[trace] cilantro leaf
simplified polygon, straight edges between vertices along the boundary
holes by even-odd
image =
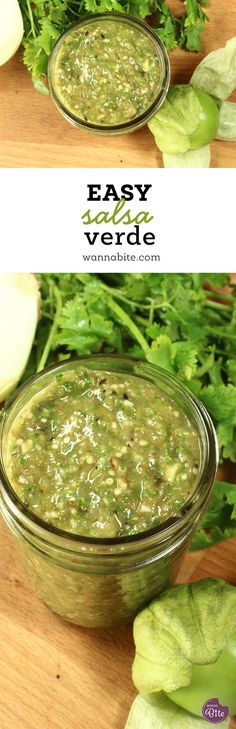
[[[216,428],[221,457],[236,461],[236,286],[229,281],[228,274],[168,274],[156,273],[134,274],[114,274],[44,273],[38,275],[41,292],[41,306],[42,314],[37,329],[33,347],[24,375],[24,379],[55,360],[62,360],[71,356],[101,352],[113,352],[145,359],[172,372],[201,400],[210,413]],[[236,486],[222,482],[216,482],[211,503],[193,543],[193,548],[199,549],[236,534]]]
[[[230,381],[235,385],[236,385],[236,360],[230,359],[228,359],[226,365],[227,365],[227,369]]]
[[[164,368],[170,372],[174,372],[174,361],[176,352],[175,345],[171,341],[169,337],[165,335],[159,335],[152,344],[150,354],[148,358],[150,362]]]
[[[204,548],[212,545],[230,537],[236,536],[236,485],[230,484],[226,482],[216,481],[213,488],[213,493],[208,510],[201,523],[201,527],[198,529],[191,545],[191,551]]]
[[[23,39],[24,51],[23,59],[32,76],[36,88],[44,93],[48,93],[46,88],[42,81],[42,76],[47,76],[48,59],[58,37],[71,25],[81,18],[88,16],[92,13],[96,13],[116,11],[130,14],[142,19],[152,16],[157,20],[156,32],[163,42],[168,50],[172,50],[179,46],[195,51],[200,50],[200,39],[207,17],[203,9],[206,0],[186,0],[184,9],[181,17],[176,17],[169,3],[163,0],[35,0],[19,0],[25,31]]]
[[[236,426],[236,386],[229,384],[227,385],[223,384],[216,387],[213,384],[203,388],[201,392],[201,398],[206,408],[211,412],[212,416],[215,420],[231,420]]]
[[[55,348],[64,344],[69,351],[74,350],[78,355],[87,354],[94,352],[99,352],[105,343],[113,344],[114,340],[114,330],[112,322],[104,318],[101,314],[93,312],[89,314],[78,294],[75,298],[65,304],[62,311],[58,329],[58,333],[55,342]]]
[[[202,7],[203,3],[199,0],[185,0],[186,10],[181,20],[180,45],[184,46],[190,51],[201,51],[201,35],[204,29],[205,23],[208,18]],[[203,5],[207,5],[205,1]]]
[[[166,2],[157,2],[156,7],[158,15],[158,25],[156,29],[156,33],[165,45],[167,49],[171,50],[175,49],[178,45],[178,29],[177,20],[174,16]]]

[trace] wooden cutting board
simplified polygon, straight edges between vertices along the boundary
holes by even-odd
[[[123,729],[135,692],[131,678],[131,668],[134,652],[131,628],[117,628],[113,630],[96,630],[82,629],[65,622],[55,615],[40,602],[32,591],[23,572],[17,551],[15,539],[0,518],[0,615],[1,637],[0,662],[0,729],[95,729]],[[214,575],[236,584],[236,538],[209,550],[187,555],[178,577],[179,582],[194,580]],[[232,721],[230,729],[236,729],[236,722]]]
[[[162,167],[162,157],[158,151],[153,138],[147,127],[135,133],[118,137],[101,137],[87,134],[72,127],[60,116],[49,98],[36,92],[33,88],[29,74],[21,61],[21,52],[0,69],[0,167],[130,167]],[[209,22],[203,37],[203,52],[207,53],[224,45],[227,40],[236,34],[236,0],[210,0],[208,8]],[[178,50],[170,54],[173,82],[187,82],[196,66],[205,54],[195,54]],[[222,167],[231,168],[236,167],[236,143],[225,143],[217,141],[212,143],[212,167]],[[170,3],[177,12],[181,12],[183,6],[181,0],[172,0]]]

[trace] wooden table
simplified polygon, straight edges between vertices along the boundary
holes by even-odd
[[[153,138],[147,127],[135,133],[118,137],[106,137],[92,136],[73,128],[60,116],[49,98],[41,95],[34,90],[28,73],[21,60],[21,52],[0,70],[0,167],[129,167],[162,167],[162,157],[158,151]],[[203,49],[205,53],[222,46],[236,33],[236,3],[231,0],[209,0],[208,14],[210,19],[203,37]],[[204,55],[178,50],[170,54],[173,82],[185,82],[189,80],[194,69]],[[212,142],[212,167],[236,167],[236,143]],[[177,11],[183,9],[180,0],[173,0],[171,4]]]
[[[17,551],[15,540],[0,517],[0,614],[1,636],[0,665],[0,729],[95,729],[123,729],[135,692],[131,678],[131,666],[134,652],[131,628],[117,628],[113,630],[95,630],[81,629],[63,621],[43,605],[33,593],[23,572]],[[212,575],[226,579],[236,585],[236,538],[209,550],[187,555],[178,578],[179,582],[195,580]],[[232,721],[230,729],[236,729],[236,722]]]

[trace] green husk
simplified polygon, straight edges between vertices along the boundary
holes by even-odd
[[[196,150],[190,150],[182,154],[173,154],[163,153],[163,163],[165,168],[209,168],[211,156],[210,145],[208,145]]]
[[[201,111],[201,105],[191,85],[175,85],[170,89],[166,98],[162,106],[148,124],[150,130],[153,134],[157,145],[163,153],[172,154],[185,154],[190,148],[191,143],[190,141],[191,137],[197,130],[199,123],[199,118]]]
[[[194,72],[191,79],[191,84],[196,87],[201,88],[211,95],[220,100],[225,100],[229,97],[236,87],[236,37],[234,37],[226,43],[225,47],[213,51],[206,56],[197,67]]]
[[[209,723],[203,719],[193,716],[176,705],[168,699],[163,693],[159,694],[154,694],[150,697],[145,697],[141,695],[136,697],[132,705],[125,728],[126,729],[209,729]],[[221,729],[225,729],[228,725],[228,721],[226,720],[220,724]]]
[[[236,103],[228,102],[226,101],[221,104],[219,115],[219,126],[217,134],[217,139],[228,141],[236,141]]]
[[[232,634],[236,631],[236,589],[224,581],[212,578],[195,583],[176,586],[165,591],[137,616],[134,622],[134,639],[136,650],[132,673],[135,686],[142,694],[147,694],[164,691],[168,693],[190,684],[192,676],[192,664],[203,665],[215,662]]]

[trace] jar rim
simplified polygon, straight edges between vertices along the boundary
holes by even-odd
[[[9,400],[2,413],[0,436],[0,475],[3,491],[2,495],[5,500],[7,506],[19,523],[24,523],[25,527],[32,531],[36,531],[45,539],[57,537],[61,542],[61,546],[74,545],[109,547],[121,547],[127,545],[136,545],[159,537],[164,540],[183,527],[186,520],[190,516],[194,519],[199,510],[208,498],[215,475],[218,459],[218,450],[215,430],[209,414],[201,402],[182,383],[179,379],[162,368],[142,360],[122,355],[111,355],[98,354],[94,355],[86,355],[61,363],[51,365],[29,379],[21,385]],[[30,510],[20,499],[12,486],[5,467],[3,448],[4,429],[12,412],[21,399],[34,384],[56,372],[71,369],[84,363],[88,365],[89,361],[95,363],[94,370],[99,369],[99,363],[103,362],[105,371],[109,371],[109,363],[117,363],[117,368],[113,371],[120,372],[118,365],[133,368],[132,376],[136,376],[158,385],[162,384],[169,386],[172,391],[178,393],[194,416],[198,427],[198,433],[201,437],[203,446],[203,438],[205,448],[201,467],[196,480],[194,492],[175,516],[152,528],[133,535],[126,536],[101,538],[77,535],[58,528],[50,524]]]
[[[163,43],[150,26],[142,20],[131,15],[122,13],[115,11],[101,13],[95,13],[71,25],[58,39],[50,55],[48,66],[48,75],[49,89],[53,100],[57,107],[71,123],[78,126],[86,131],[108,134],[121,134],[143,125],[154,115],[164,100],[169,87],[170,79],[170,64],[167,51]],[[150,105],[143,113],[128,121],[118,124],[108,125],[96,124],[84,120],[74,114],[69,110],[59,97],[56,91],[53,81],[53,75],[54,65],[58,52],[63,44],[65,39],[72,31],[81,26],[89,25],[96,20],[100,22],[108,18],[113,21],[118,21],[131,25],[135,25],[152,40],[153,44],[156,48],[156,52],[162,62],[162,76],[160,88],[154,100]]]

